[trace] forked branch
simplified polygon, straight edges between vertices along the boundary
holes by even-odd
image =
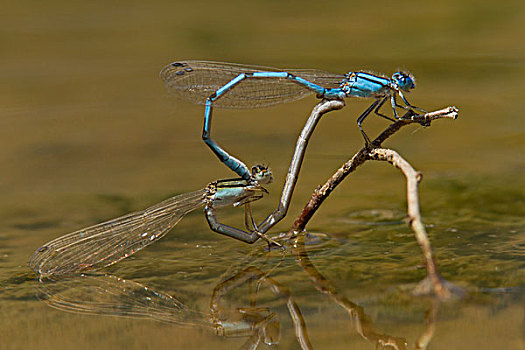
[[[380,148],[383,142],[405,125],[417,123],[428,127],[434,119],[449,118],[456,119],[458,110],[454,107],[450,107],[422,115],[416,114],[412,111],[408,111],[403,117],[392,124],[376,138],[372,141],[369,148],[365,147],[355,154],[350,160],[343,164],[325,184],[315,190],[310,200],[296,220],[289,232],[290,238],[303,231],[309,221],[320,206],[336,187],[340,183],[351,173],[366,161],[372,160],[386,161],[403,171],[407,179],[408,222],[423,252],[427,269],[427,277],[419,286],[417,292],[424,293],[434,292],[438,296],[445,299],[451,296],[451,285],[442,280],[438,273],[431,246],[419,211],[418,184],[421,179],[421,174],[415,171],[411,165],[396,152],[392,150]]]

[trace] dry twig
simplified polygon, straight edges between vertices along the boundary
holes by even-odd
[[[451,291],[460,292],[451,285],[442,280],[438,273],[436,264],[433,255],[430,242],[420,216],[417,186],[421,178],[421,174],[415,171],[409,163],[396,152],[392,150],[380,148],[382,143],[405,125],[417,123],[428,127],[434,119],[449,118],[456,119],[458,110],[454,107],[449,107],[444,109],[428,113],[424,115],[419,115],[410,110],[403,117],[392,124],[376,138],[371,142],[370,147],[364,147],[338,169],[330,179],[322,186],[315,190],[310,200],[296,220],[289,232],[288,238],[293,237],[304,230],[308,222],[320,206],[336,187],[341,182],[358,167],[368,160],[375,160],[386,161],[403,171],[407,179],[408,222],[415,235],[418,242],[422,248],[427,269],[427,278],[421,282],[417,289],[417,293],[428,293],[433,292],[439,297],[445,299],[451,296]],[[320,104],[327,103],[323,100]]]

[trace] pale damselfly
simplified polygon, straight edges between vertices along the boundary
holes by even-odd
[[[271,171],[263,166],[255,166],[252,170],[255,181],[247,181],[243,179],[230,179],[216,181],[197,191],[181,194],[170,198],[141,211],[132,213],[89,227],[64,235],[45,244],[36,250],[30,260],[30,267],[42,277],[47,277],[77,273],[95,270],[111,265],[139,251],[161,238],[168,232],[188,213],[202,206],[211,230],[252,244],[264,235],[259,234],[251,216],[250,203],[263,197],[267,190],[260,184],[269,184],[273,179]],[[215,209],[229,205],[238,206],[244,205],[246,210],[245,223],[247,231],[220,223],[215,214]],[[247,221],[249,215],[251,222]]]

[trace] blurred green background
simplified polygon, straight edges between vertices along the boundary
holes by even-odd
[[[145,207],[171,195],[203,187],[212,180],[232,176],[200,140],[204,108],[177,101],[167,93],[157,74],[164,65],[180,59],[201,59],[280,67],[313,68],[342,73],[352,70],[367,70],[388,75],[400,68],[412,72],[417,80],[417,87],[408,97],[413,104],[432,110],[455,104],[460,110],[460,119],[436,121],[430,128],[408,126],[384,145],[395,149],[425,175],[420,189],[422,209],[444,278],[475,291],[476,297],[447,308],[432,344],[434,349],[475,349],[494,348],[523,349],[523,258],[525,202],[524,151],[525,1],[379,1],[200,1],[192,3],[176,1],[7,1],[2,6],[0,28],[0,270],[0,332],[5,348],[71,348],[79,338],[83,348],[184,348],[229,348],[241,345],[198,330],[180,334],[180,328],[150,322],[68,314],[50,309],[34,298],[35,277],[26,264],[35,248],[61,234]],[[316,249],[318,267],[350,298],[373,294],[381,301],[387,288],[417,281],[424,276],[419,250],[409,229],[401,222],[405,214],[405,183],[400,174],[384,164],[367,164],[343,183],[317,213],[308,228],[332,238],[326,249]],[[199,212],[182,222],[169,236],[114,271],[172,292],[189,288],[203,304],[222,272],[253,248],[211,233]],[[255,205],[258,218],[274,210],[298,134],[316,100],[311,97],[298,102],[259,110],[216,110],[214,134],[219,142],[249,165],[263,161],[273,169],[276,181],[268,198]],[[322,118],[311,140],[289,215],[273,232],[286,231],[315,188],[363,145],[354,120],[371,102],[348,100],[345,108]],[[291,290],[313,305],[306,320],[317,348],[374,347],[347,328],[348,317],[341,314],[336,326],[321,322],[338,308],[301,283],[308,284],[298,269],[281,273],[290,281],[302,281]],[[370,317],[387,333],[419,334],[424,324],[424,313],[390,300],[386,304],[367,302]],[[386,126],[384,119],[368,117],[365,127],[371,136]],[[200,266],[189,286],[176,273]],[[294,348],[292,329],[283,336],[282,348]],[[225,213],[232,223],[243,221],[238,209]],[[204,257],[199,245],[212,247],[211,257]],[[510,288],[510,293],[492,294],[497,288]],[[185,254],[170,248],[187,244]]]

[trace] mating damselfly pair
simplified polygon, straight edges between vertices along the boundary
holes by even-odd
[[[316,70],[282,70],[274,68],[205,61],[178,61],[167,66],[160,72],[167,88],[180,97],[194,103],[205,105],[204,124],[202,138],[222,162],[239,175],[241,179],[223,180],[212,183],[202,190],[176,196],[142,211],[126,215],[58,238],[44,245],[35,252],[30,263],[32,268],[44,276],[57,275],[108,266],[134,253],[162,237],[187,213],[203,205],[210,228],[215,231],[249,243],[255,242],[286,215],[296,183],[308,141],[322,113],[313,114],[307,121],[299,137],[283,188],[279,205],[259,226],[251,218],[249,203],[262,197],[266,190],[260,185],[269,183],[272,176],[268,169],[260,166],[250,169],[240,160],[229,154],[211,138],[212,107],[237,108],[258,108],[297,100],[314,93],[320,98],[339,100],[350,97],[374,99],[373,103],[357,118],[357,124],[368,146],[370,140],[362,128],[362,123],[371,112],[392,121],[398,118],[397,109],[425,111],[408,103],[404,94],[415,87],[415,80],[409,73],[397,72],[389,78],[361,71],[349,72],[345,74],[334,74]],[[233,205],[245,205],[246,211],[245,224],[247,231],[222,224],[215,217],[215,207]],[[388,100],[392,108],[392,117],[382,114],[380,109]],[[397,102],[398,95],[403,104]]]
[[[205,105],[204,122],[202,137],[204,141],[224,164],[244,179],[251,181],[251,172],[245,163],[229,154],[211,138],[211,128],[213,107],[238,108],[251,108],[264,107],[300,99],[315,93],[319,98],[339,100],[346,98],[370,98],[374,101],[357,119],[357,124],[368,146],[370,141],[361,126],[366,117],[372,112],[391,121],[398,118],[397,108],[408,110],[426,112],[410,104],[403,94],[415,88],[415,79],[409,74],[401,71],[393,74],[391,78],[360,71],[352,71],[345,74],[334,74],[318,70],[302,69],[283,70],[269,67],[255,66],[216,62],[188,60],[175,62],[168,65],[161,70],[161,77],[169,90],[178,96],[193,103]],[[285,181],[278,206],[258,227],[259,233],[265,233],[286,215],[302,163],[308,142],[322,114],[313,113],[304,126],[298,139]],[[392,110],[392,117],[382,114],[380,109],[389,99]],[[404,104],[399,104],[397,100],[398,95]]]

